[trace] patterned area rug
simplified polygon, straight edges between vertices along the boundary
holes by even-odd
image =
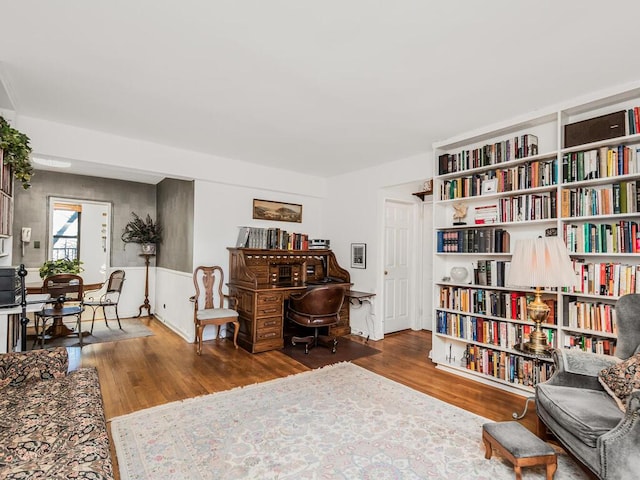
[[[488,420],[428,396],[350,363],[341,363],[285,378],[156,407],[113,419],[111,425],[122,480],[139,479],[432,479],[514,480],[514,469],[498,456],[485,460],[480,427]],[[565,454],[560,454],[555,480],[580,479],[587,478]],[[545,479],[544,468],[524,468],[524,479]]]
[[[108,327],[105,323],[104,319],[96,319],[94,326],[93,333],[89,334],[91,322],[83,319],[82,323],[83,327],[83,344],[85,345],[118,341],[139,337],[152,336],[153,332],[147,327],[143,323],[140,319],[134,318],[121,319],[122,330],[118,328],[118,323],[116,319],[108,319]],[[61,337],[45,341],[45,348],[60,346],[70,347],[73,346],[79,346],[79,341],[77,335],[72,335],[65,337]],[[28,347],[30,350],[33,346],[33,336],[28,339]],[[66,325],[72,327],[72,321]],[[40,348],[38,344],[35,348]]]

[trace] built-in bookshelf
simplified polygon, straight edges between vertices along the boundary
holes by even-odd
[[[543,298],[552,311],[543,329],[551,346],[558,348],[575,348],[608,354],[615,354],[616,334],[615,302],[621,295],[640,292],[640,237],[638,226],[640,219],[640,84],[631,88],[579,102],[539,110],[534,114],[434,144],[434,160],[438,174],[434,179],[433,217],[434,221],[434,327],[432,359],[442,368],[525,395],[531,393],[536,382],[549,378],[553,367],[551,358],[541,355],[530,355],[518,349],[534,326],[526,314],[526,306],[533,298],[533,290],[515,290],[504,283],[510,267],[511,250],[516,240],[547,235],[560,235],[565,241],[572,256],[578,287],[544,292]],[[626,118],[624,128],[611,129],[621,134],[613,138],[589,138],[587,143],[565,147],[565,130],[576,138],[575,124],[606,115]],[[460,266],[467,270],[466,279],[455,281],[453,277],[459,278]]]

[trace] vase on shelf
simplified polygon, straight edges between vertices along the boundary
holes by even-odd
[[[466,267],[463,267],[460,266],[456,267],[452,267],[450,273],[450,275],[453,281],[457,283],[463,283],[466,279],[468,275],[468,271]]]

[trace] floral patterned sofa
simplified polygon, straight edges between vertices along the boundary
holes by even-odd
[[[81,368],[68,373],[69,360],[67,350],[62,347],[54,349],[4,354],[0,355],[0,479],[114,479],[110,455],[109,442],[97,372],[94,368]]]

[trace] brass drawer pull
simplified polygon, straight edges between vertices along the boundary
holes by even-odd
[[[274,313],[278,312],[278,310],[277,308],[274,308],[270,309],[265,309],[261,311],[264,313]]]

